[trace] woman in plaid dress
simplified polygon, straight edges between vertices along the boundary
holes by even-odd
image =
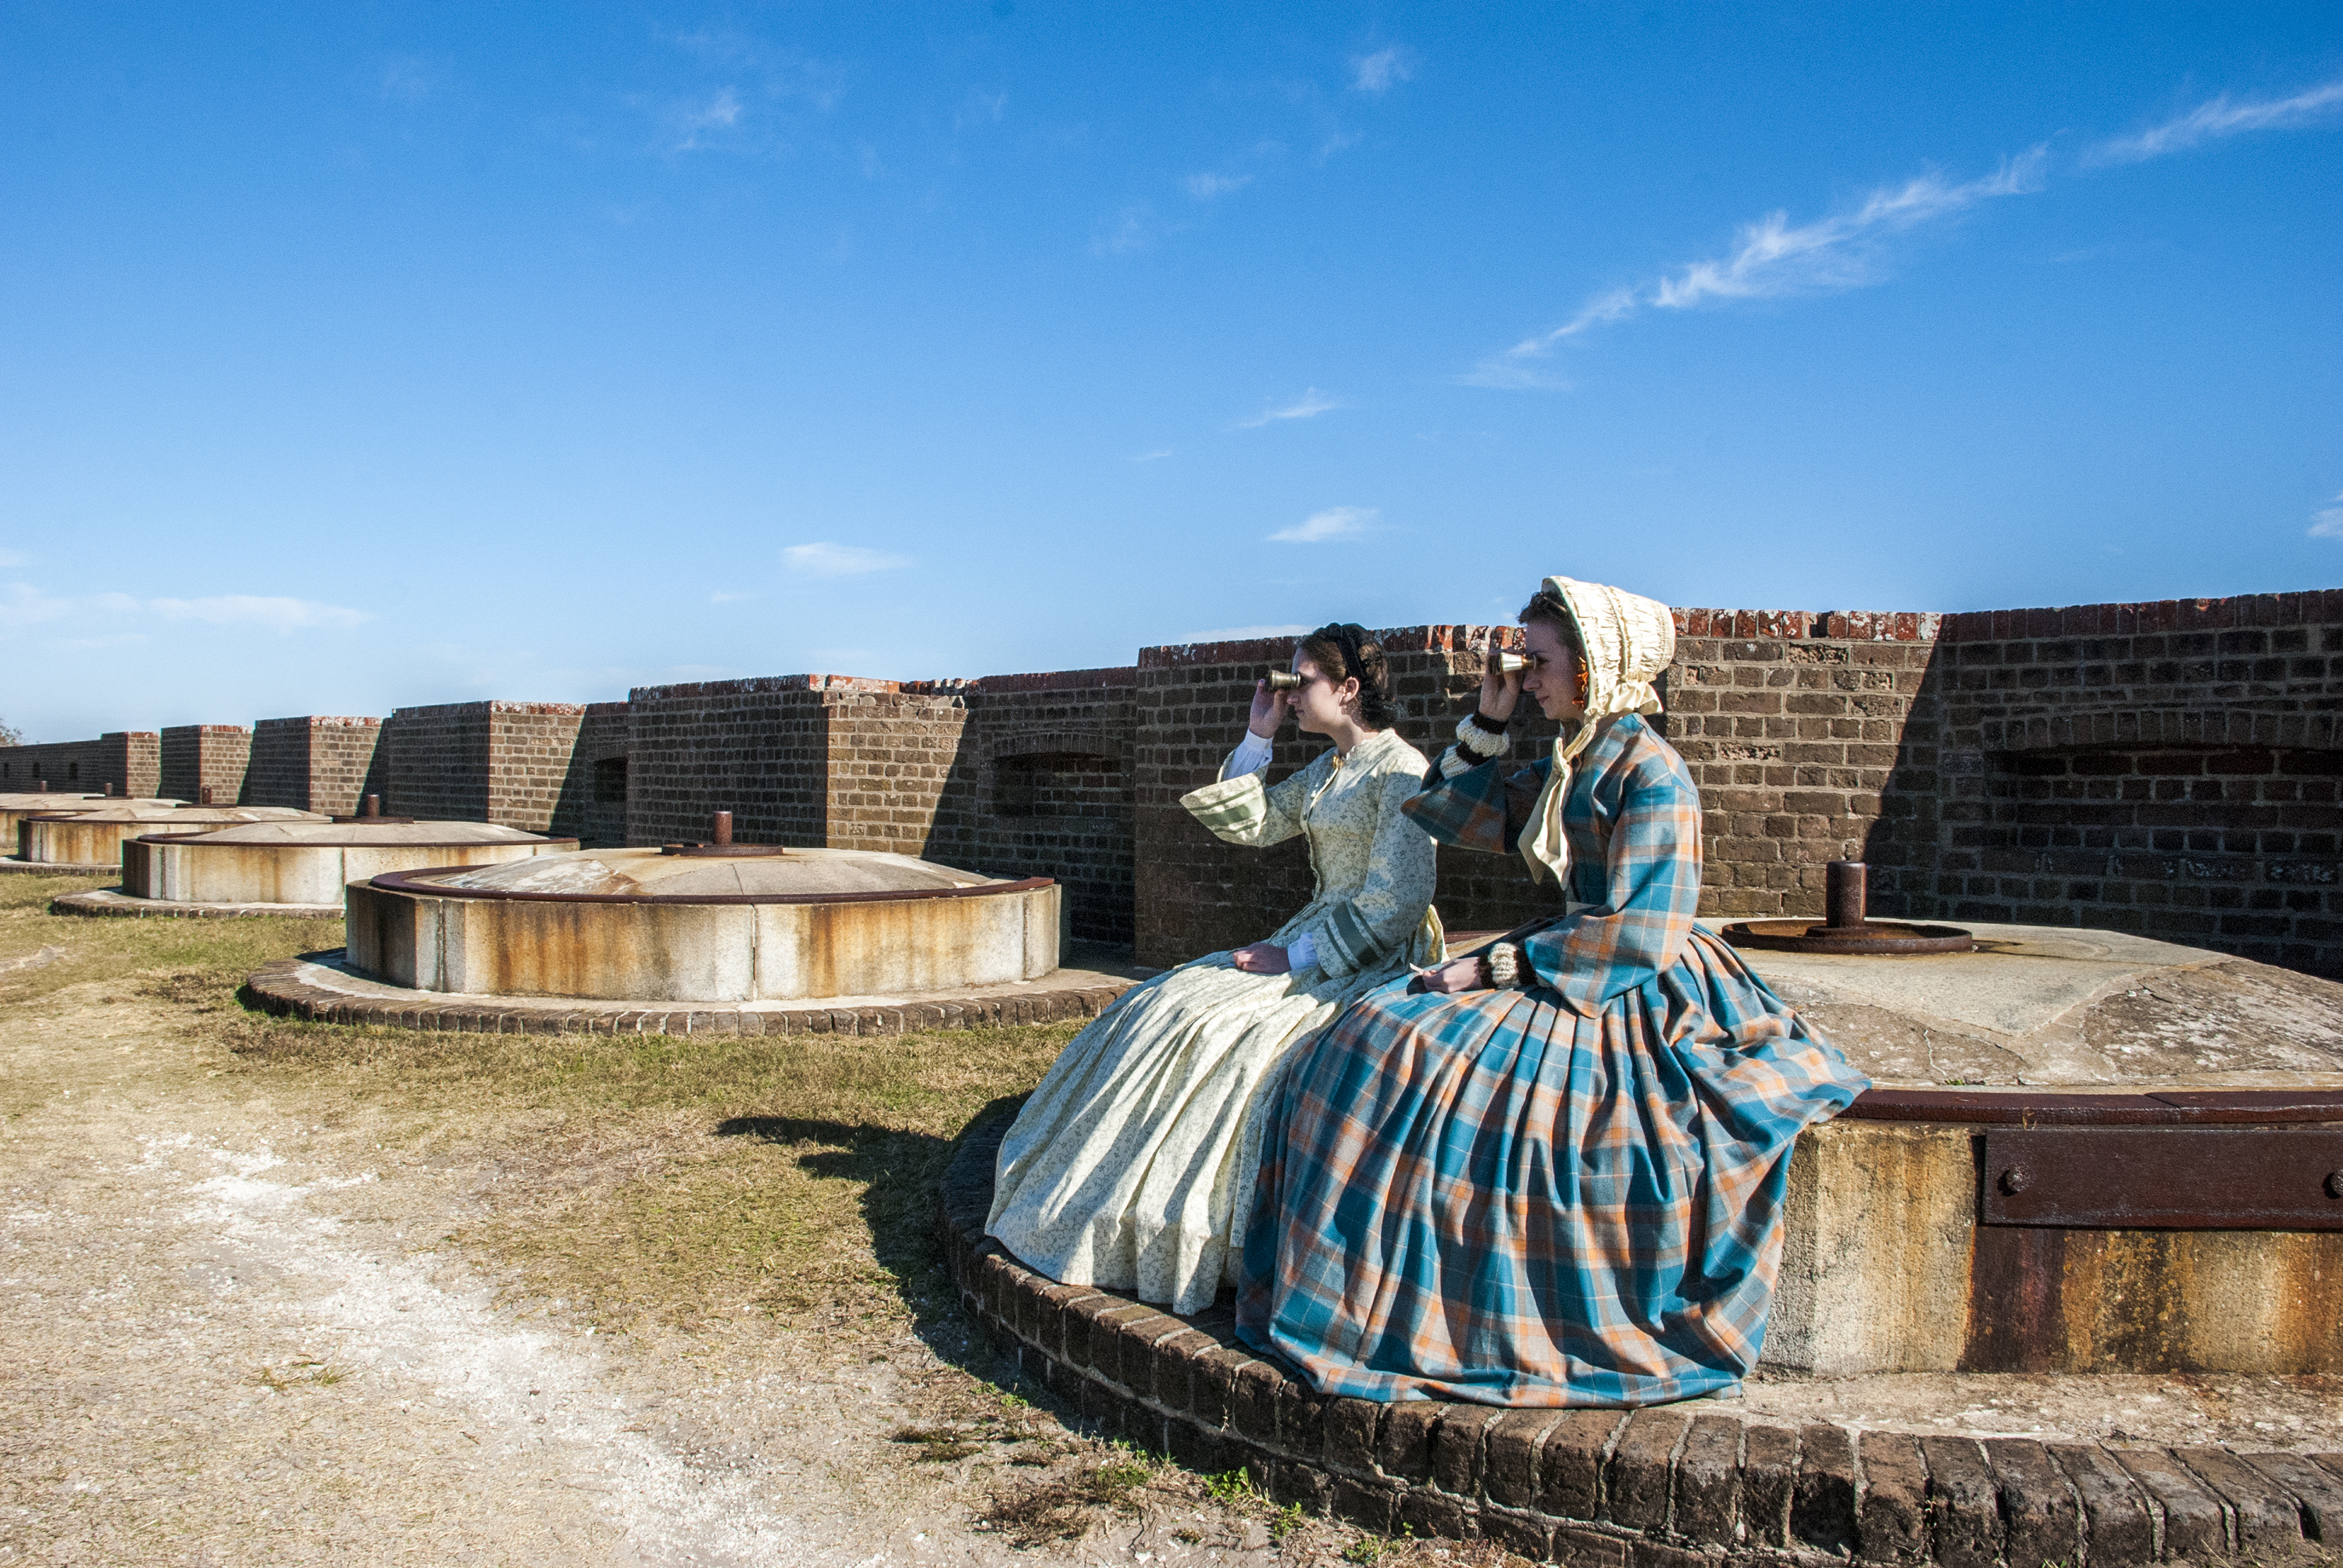
[[[1554,577],[1523,614],[1526,673],[1487,671],[1478,709],[1405,809],[1444,844],[1525,857],[1533,879],[1558,882],[1564,911],[1513,930],[1486,950],[1365,996],[1291,1064],[1271,1113],[1237,1304],[1240,1336],[1292,1360],[1321,1391],[1379,1400],[1443,1398],[1506,1405],[1640,1405],[1730,1391],[1758,1358],[1778,1261],[1788,1156],[1799,1129],[1845,1109],[1867,1081],[1694,918],[1700,886],[1700,802],[1682,759],[1641,716],[1660,710],[1654,682],[1674,656],[1667,607],[1614,589]],[[1564,727],[1553,757],[1515,772],[1501,766],[1505,728],[1523,690]]]
[[[1127,992],[1069,1043],[1025,1104],[1001,1145],[988,1231],[1024,1263],[1061,1282],[1122,1289],[1182,1312],[1202,1311],[1234,1277],[1260,1157],[1262,1087],[1293,1050],[1355,998],[1442,955],[1432,904],[1435,851],[1429,835],[1404,812],[1429,764],[1393,730],[1385,657],[1364,628],[1344,622],[1302,638],[1293,668],[1303,683],[1292,696],[1258,686],[1247,736],[1212,782],[1181,802],[1221,839],[1258,848],[1305,837],[1317,885],[1312,900],[1265,940],[1187,962]],[[1303,769],[1272,786],[1263,777],[1289,700],[1302,729],[1335,742]]]

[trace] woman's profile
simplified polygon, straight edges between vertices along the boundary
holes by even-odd
[[[1291,1358],[1321,1391],[1380,1400],[1444,1398],[1516,1405],[1644,1405],[1729,1391],[1757,1359],[1779,1258],[1788,1154],[1801,1127],[1843,1110],[1867,1083],[1723,942],[1694,924],[1700,890],[1700,798],[1683,760],[1649,722],[1674,644],[1667,607],[1616,589],[1553,577],[1522,613],[1526,671],[1501,670],[1493,637],[1479,706],[1407,811],[1445,844],[1524,857],[1534,880],[1556,882],[1562,908],[1473,954],[1363,998],[1290,1065],[1270,1115],[1237,1311],[1240,1336]],[[1509,775],[1500,762],[1516,700],[1525,689],[1563,729],[1553,756]]]
[[[1260,1092],[1286,1054],[1357,996],[1441,953],[1432,900],[1435,855],[1431,838],[1402,811],[1428,764],[1394,732],[1383,651],[1361,627],[1337,623],[1299,640],[1292,692],[1257,685],[1246,736],[1212,782],[1181,802],[1221,839],[1256,848],[1305,837],[1317,887],[1310,904],[1260,942],[1185,962],[1129,991],[1071,1040],[1028,1101],[1001,1145],[988,1231],[1027,1265],[1066,1283],[1101,1284],[1188,1312],[1203,1309],[1233,1276],[1260,1154]],[[1327,736],[1334,744],[1295,775],[1265,785],[1272,739],[1290,707],[1303,730]]]

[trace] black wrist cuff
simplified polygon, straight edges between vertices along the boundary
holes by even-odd
[[[1491,718],[1476,707],[1472,721],[1478,727],[1494,734],[1503,734],[1510,719]]]

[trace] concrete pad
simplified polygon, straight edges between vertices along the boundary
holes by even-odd
[[[234,918],[275,917],[341,919],[343,911],[339,904],[202,903],[137,898],[115,888],[62,896],[51,901],[51,912],[92,917],[136,918]]]
[[[432,991],[387,984],[350,969],[346,949],[272,962],[253,972],[248,986],[266,1011],[317,1020],[489,1033],[708,1033],[780,1035],[814,1032],[865,1034],[1052,1021],[1092,1017],[1152,971],[1101,953],[1081,953],[1092,967],[1061,967],[1043,979],[937,991],[838,996],[812,1003],[771,1001],[687,1003],[653,1000],[589,1000]]]

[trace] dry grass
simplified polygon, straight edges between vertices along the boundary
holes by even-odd
[[[935,1184],[958,1133],[986,1103],[1030,1087],[1072,1031],[1071,1024],[885,1038],[484,1037],[297,1023],[231,1012],[227,1000],[239,975],[187,970],[159,982],[210,1022],[223,1060],[239,1075],[305,1087],[391,1112],[416,1153],[462,1154],[493,1166],[487,1219],[454,1238],[497,1259],[515,1289],[567,1301],[572,1310],[608,1327],[691,1327],[711,1314],[762,1313],[799,1327],[893,1332],[947,1297],[931,1237]]]

